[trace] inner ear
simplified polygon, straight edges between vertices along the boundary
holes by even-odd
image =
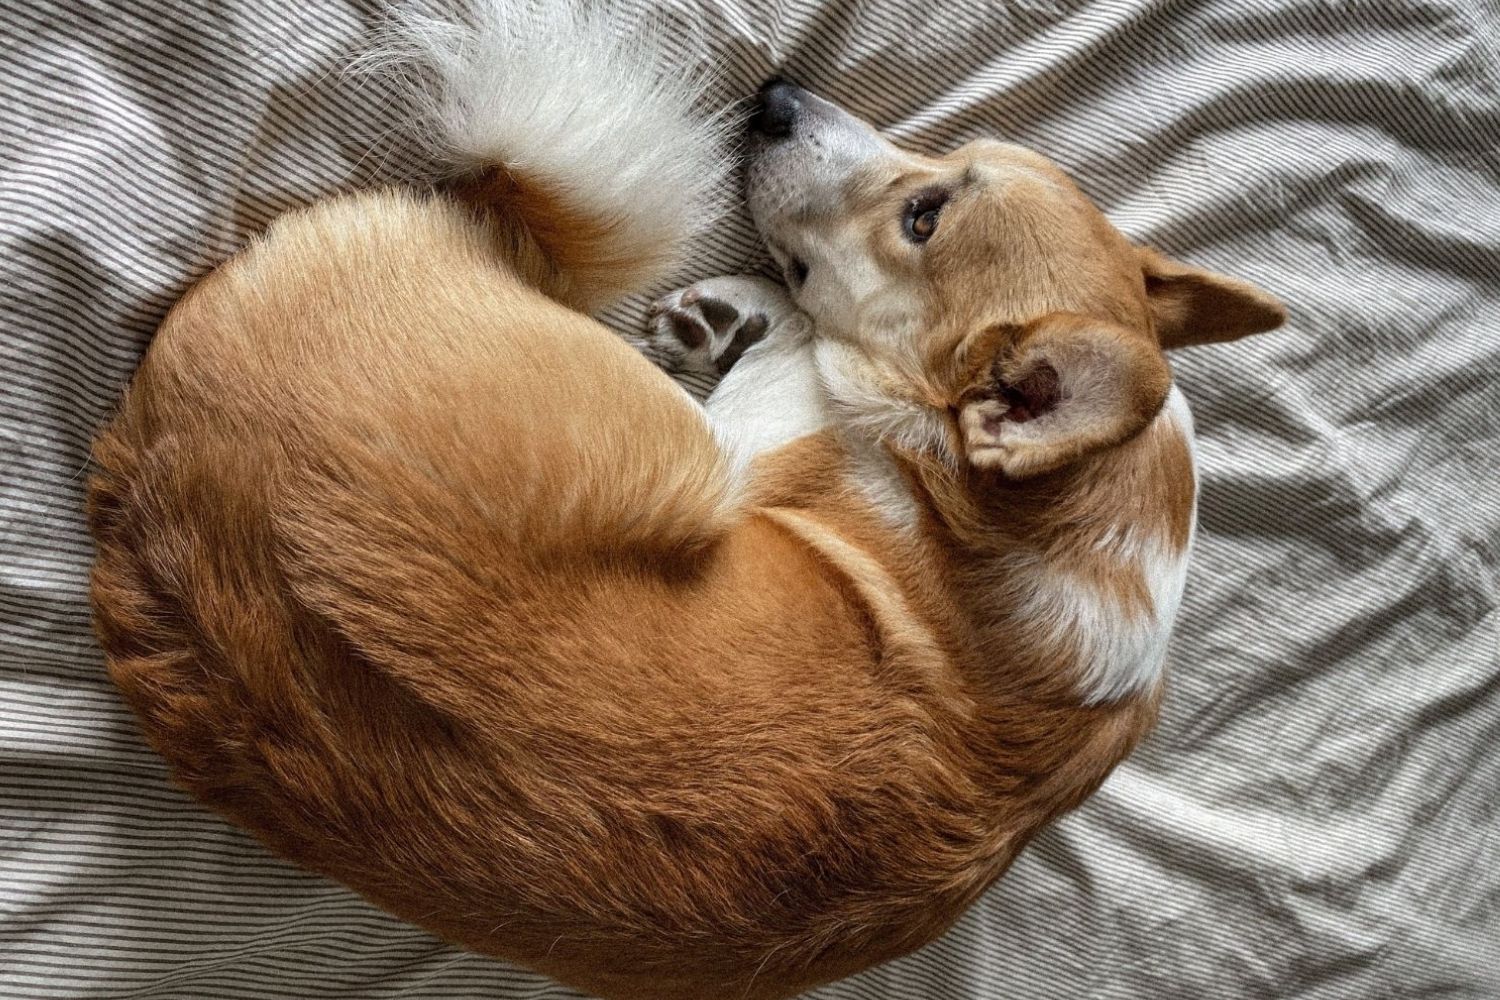
[[[1286,320],[1286,309],[1278,299],[1251,283],[1173,260],[1151,249],[1141,248],[1138,252],[1153,323],[1160,345],[1166,349],[1230,341],[1276,328]]]
[[[1050,412],[1056,407],[1061,395],[1061,383],[1059,374],[1052,364],[1044,360],[1039,360],[1030,371],[1009,382],[1001,380],[997,382],[998,395],[1008,406],[998,419],[1019,423],[1027,422]]]

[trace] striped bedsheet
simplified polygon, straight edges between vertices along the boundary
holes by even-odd
[[[1201,0],[1197,1],[703,0],[664,15],[650,2],[615,3],[622,32],[665,16],[674,45],[719,68],[718,99],[742,96],[776,66],[922,149],[940,149],[981,134],[1032,144],[1062,162],[1130,234],[1188,259],[1257,280],[1291,303],[1290,326],[1260,339],[1182,353],[1176,372],[1197,413],[1205,473],[1202,528],[1161,728],[1088,805],[1047,833],[948,937],[908,959],[818,992],[826,1000],[1321,998],[1500,998],[1500,458],[1500,10],[1492,0]],[[536,977],[448,947],[323,880],[293,869],[171,787],[108,682],[90,632],[85,579],[92,552],[80,512],[89,444],[170,303],[280,212],[337,190],[420,177],[424,168],[380,83],[341,68],[379,11],[364,0],[5,0],[0,18],[0,998],[78,998],[542,998],[574,995]],[[753,229],[737,216],[700,245],[688,278],[760,266]],[[639,327],[641,300],[607,315],[622,332]]]

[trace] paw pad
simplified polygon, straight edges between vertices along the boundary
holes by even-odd
[[[770,325],[766,313],[742,308],[694,285],[659,301],[651,309],[650,330],[651,345],[662,355],[679,366],[724,373],[755,343],[764,338]]]

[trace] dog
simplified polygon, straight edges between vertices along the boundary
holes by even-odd
[[[941,934],[1007,867],[1038,829],[1091,794],[1153,724],[1195,526],[1192,419],[1163,351],[1271,330],[1285,313],[1267,292],[1133,246],[1049,160],[1019,147],[980,140],[936,158],[898,150],[862,121],[784,80],[766,85],[745,130],[746,198],[786,285],[739,275],[698,282],[659,301],[649,327],[650,350],[678,366],[728,370],[704,408],[588,312],[672,273],[729,167],[724,124],[695,113],[696,83],[653,70],[652,57],[585,12],[494,1],[464,27],[408,20],[396,35],[427,80],[430,116],[464,174],[440,193],[387,190],[343,195],[286,215],[174,306],[96,449],[88,512],[98,549],[91,594],[110,673],[181,786],[286,856],[449,940],[613,1000],[787,997],[913,950]]]

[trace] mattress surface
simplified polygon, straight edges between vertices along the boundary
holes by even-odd
[[[1055,157],[1131,236],[1186,259],[1258,281],[1290,303],[1291,322],[1273,335],[1179,353],[1175,373],[1197,413],[1203,518],[1160,729],[1083,808],[1040,836],[1013,869],[949,935],[916,955],[816,993],[825,1000],[1317,998],[1321,1000],[1500,997],[1500,260],[1500,10],[1492,0],[955,3],[951,0],[707,0],[672,14],[644,1],[615,4],[622,32],[665,15],[672,45],[717,69],[716,99],[727,103],[779,68],[919,149],[940,150],[979,135],[1027,143]],[[9,0],[0,10],[0,996],[7,998],[549,998],[575,995],[535,976],[453,949],[280,860],[172,787],[108,680],[90,630],[85,579],[92,552],[81,514],[88,446],[169,305],[280,212],[329,193],[421,176],[425,164],[399,129],[383,85],[342,68],[379,11],[362,1]],[[760,249],[746,218],[733,217],[700,244],[686,279],[761,267]],[[639,329],[644,296],[605,317],[622,332]]]

